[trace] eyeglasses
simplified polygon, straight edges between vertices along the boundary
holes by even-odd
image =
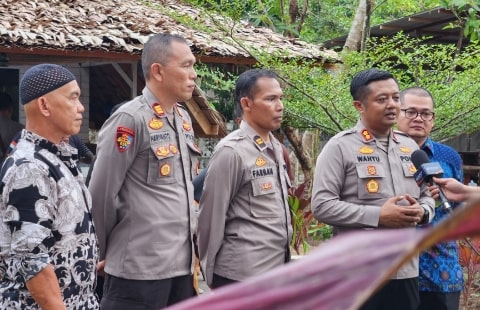
[[[405,114],[406,118],[410,119],[414,119],[418,117],[419,114],[421,118],[421,119],[425,121],[432,121],[436,113],[427,111],[419,112],[418,112],[414,109],[401,109]]]

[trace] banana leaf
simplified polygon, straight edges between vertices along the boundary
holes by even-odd
[[[406,262],[422,251],[441,241],[451,240],[480,235],[480,195],[473,197],[462,206],[455,209],[450,217],[434,226],[423,229],[408,228],[402,229],[363,231],[353,232],[335,237],[324,243],[302,258],[272,270],[266,273],[235,284],[224,287],[169,307],[168,310],[206,310],[295,309],[321,309],[336,310],[357,309],[373,294],[386,283],[391,276]]]

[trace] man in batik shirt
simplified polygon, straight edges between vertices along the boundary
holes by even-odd
[[[73,74],[61,66],[49,64],[41,64],[33,67],[26,71],[20,83],[20,95],[26,118],[26,126],[15,149],[6,160],[1,170],[0,201],[0,309],[99,309],[98,302],[94,292],[96,265],[98,260],[97,253],[97,244],[90,213],[91,199],[75,160],[77,151],[67,143],[61,141],[64,137],[77,134],[81,126],[84,107],[79,101],[80,90]]]

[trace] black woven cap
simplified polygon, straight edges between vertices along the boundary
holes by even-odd
[[[32,67],[27,70],[20,81],[20,100],[22,105],[23,105],[60,87],[76,79],[75,76],[67,69],[61,66],[54,64],[41,64]]]

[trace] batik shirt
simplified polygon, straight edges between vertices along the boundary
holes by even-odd
[[[457,246],[455,241],[451,241],[437,244],[431,248],[421,253],[419,263],[419,285],[420,291],[435,292],[457,292],[463,290],[463,276],[462,269],[459,263],[458,252]],[[438,162],[442,166],[444,178],[454,178],[463,183],[463,174],[461,158],[457,152],[450,147],[440,143],[435,142],[428,138],[422,148],[428,155],[431,162]],[[433,225],[441,221],[450,213],[440,205],[435,210],[435,215],[431,223]],[[457,206],[454,203],[453,207]]]
[[[0,309],[39,309],[26,287],[26,283],[50,264],[53,265],[64,301],[67,309],[99,309],[98,302],[94,292],[96,278],[95,271],[97,260],[97,243],[90,214],[91,200],[81,174],[76,166],[74,148],[65,143],[55,145],[34,133],[24,130],[15,150],[5,162],[1,170],[0,201]]]

